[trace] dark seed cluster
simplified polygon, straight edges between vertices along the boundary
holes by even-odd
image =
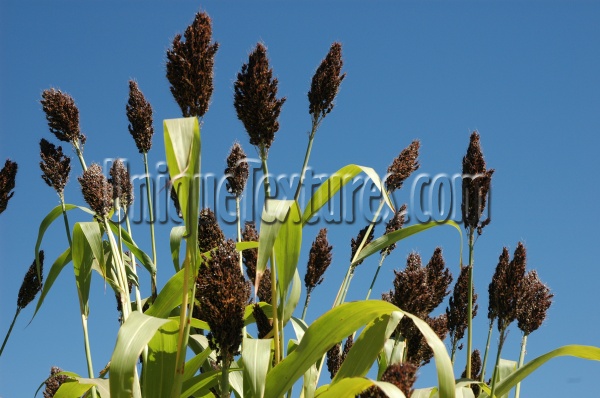
[[[480,136],[476,131],[471,134],[469,147],[466,154],[463,158],[462,171],[463,175],[462,186],[462,190],[463,196],[461,206],[463,220],[466,229],[477,230],[480,235],[484,226],[490,223],[491,219],[489,217],[484,220],[480,220],[486,206],[487,198],[491,183],[491,179],[494,169],[486,169],[486,163],[484,159],[480,144]]]
[[[285,98],[277,99],[277,91],[278,79],[272,77],[273,71],[269,65],[265,46],[259,42],[249,56],[248,63],[244,64],[234,84],[234,104],[238,118],[243,124],[249,136],[251,144],[256,146],[263,151],[269,149],[279,128],[278,118]]]
[[[330,374],[331,379],[333,379],[341,367],[348,353],[352,347],[354,342],[352,334],[347,339],[342,350],[342,342],[336,344],[329,350],[328,350],[326,355],[327,359],[327,364],[328,370]]]
[[[228,363],[232,362],[234,355],[238,354],[242,339],[242,330],[244,326],[244,317],[245,307],[249,301],[250,295],[250,286],[245,280],[239,269],[238,257],[233,240],[228,240],[221,243],[212,253],[212,258],[206,260],[199,270],[197,282],[197,299],[200,304],[199,313],[200,319],[205,320],[209,325],[211,330],[208,336],[211,349],[218,351],[218,359]]]
[[[61,141],[74,143],[78,142],[85,143],[86,137],[80,132],[79,119],[79,111],[72,97],[62,91],[52,88],[43,91],[41,103],[46,116],[50,131]]]
[[[210,18],[206,13],[198,12],[192,24],[186,28],[183,36],[185,40],[178,33],[173,40],[172,48],[167,51],[167,77],[171,85],[170,90],[181,110],[184,117],[203,117],[207,111],[213,90],[213,80],[214,58],[219,46],[216,42],[212,43],[212,27]]]
[[[133,186],[131,182],[130,175],[127,169],[121,160],[118,159],[114,161],[109,173],[111,177],[108,181],[112,184],[113,192],[113,199],[119,199],[120,205],[124,208],[128,207],[132,204],[134,199],[133,194]]]
[[[331,263],[332,259],[332,251],[333,247],[329,244],[327,237],[327,229],[323,228],[319,232],[313,243],[309,253],[309,258],[307,266],[307,271],[305,277],[305,285],[307,289],[307,295],[310,295],[313,289],[323,281],[323,275]]]
[[[545,319],[547,311],[551,305],[553,296],[549,289],[539,278],[536,271],[532,270],[527,273],[523,280],[521,294],[517,302],[517,319],[519,328],[526,336],[539,328]]]
[[[215,215],[210,208],[205,208],[200,211],[198,222],[198,246],[201,253],[209,251],[221,245],[225,240],[225,236],[219,225]]]
[[[38,255],[40,266],[39,274],[41,278],[39,278],[35,259],[29,268],[24,278],[18,294],[17,303],[18,309],[23,309],[33,300],[42,287],[43,272],[44,252],[40,251]]]
[[[227,181],[226,185],[228,192],[233,193],[236,197],[240,197],[245,189],[249,174],[249,167],[247,161],[247,157],[240,144],[236,142],[232,147],[230,153],[227,158],[227,167],[225,170],[225,174],[227,177]]]
[[[389,234],[396,231],[400,230],[404,225],[407,208],[406,204],[403,204],[395,213],[393,217],[389,220],[386,226],[385,235]],[[394,243],[381,250],[381,254],[389,255],[398,245]]]
[[[253,285],[254,285],[256,277],[256,270],[258,254],[258,250],[254,248],[245,250],[241,253],[248,277]],[[269,268],[266,268],[260,280],[258,289],[256,293],[260,301],[270,303],[272,298],[271,272]],[[242,233],[242,237],[243,241],[252,241],[259,242],[259,235],[257,230],[256,230],[254,222],[246,222],[244,231]]]
[[[13,196],[15,192],[11,192],[15,186],[15,181],[18,168],[17,163],[7,159],[4,166],[0,171],[0,214],[5,210],[7,206],[9,201]]]
[[[458,343],[463,337],[468,325],[468,296],[469,284],[470,266],[461,266],[461,270],[454,287],[453,292],[449,300],[449,305],[446,310],[449,333],[451,340],[452,346],[456,347]],[[478,306],[476,305],[477,295],[473,286],[472,296],[473,306],[472,314],[473,318],[477,315]]]
[[[68,376],[64,375],[57,375],[64,370],[57,367],[52,367],[50,372],[50,376],[45,382],[45,389],[43,392],[43,398],[53,398],[60,387],[64,383],[68,380]]]
[[[418,365],[411,362],[404,362],[391,365],[385,370],[381,377],[381,380],[392,384],[399,388],[407,398],[411,398],[413,391],[413,387],[417,378]],[[387,395],[377,387],[373,386],[358,395],[358,398],[387,398]]]
[[[258,304],[254,304],[253,309],[253,315],[255,319],[258,331],[258,338],[260,339],[265,338],[269,334],[272,329],[272,323],[270,319],[266,315],[262,307]]]
[[[366,235],[368,228],[369,230],[369,225],[368,225],[361,229],[356,237],[351,239],[351,254],[350,261],[352,261],[357,253],[358,249]],[[374,236],[374,228],[371,228],[369,233],[363,246],[363,249],[367,245],[373,240]],[[355,267],[363,263],[363,259],[354,265]]]
[[[64,154],[61,146],[56,147],[55,145],[42,138],[40,142],[40,157],[41,155],[40,167],[43,173],[42,178],[47,184],[48,186],[52,187],[61,197],[68,180],[71,168],[70,163],[71,159]]]
[[[133,138],[140,153],[146,153],[150,151],[152,144],[152,137],[154,133],[153,124],[153,111],[151,106],[142,93],[139,88],[137,82],[129,80],[129,98],[126,107],[126,112],[129,122],[128,129]]]
[[[317,69],[312,79],[310,91],[308,92],[309,106],[309,114],[311,114],[314,122],[330,113],[334,106],[333,102],[339,90],[339,87],[346,74],[341,72],[343,64],[342,55],[342,47],[340,43],[336,42],[331,45],[330,50]]]
[[[481,377],[482,367],[482,363],[480,351],[477,349],[471,353],[471,379],[475,380],[479,380]],[[481,390],[479,385],[473,384],[471,387],[475,397],[478,397]],[[461,378],[466,378],[466,374],[467,372],[466,367],[461,376]]]
[[[112,184],[110,184],[102,172],[101,166],[97,164],[93,164],[78,178],[85,201],[96,214],[102,217],[107,215],[112,208],[113,200]]]
[[[419,140],[414,140],[408,147],[401,151],[401,152],[388,168],[388,176],[386,180],[386,187],[389,193],[391,193],[401,188],[405,180],[409,178],[410,175],[420,167],[418,159],[420,144]]]

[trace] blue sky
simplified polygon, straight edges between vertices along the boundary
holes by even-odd
[[[600,127],[600,27],[598,2],[274,2],[255,4],[228,1],[201,3],[213,20],[213,37],[221,44],[215,60],[215,92],[203,125],[203,172],[222,173],[229,147],[238,139],[251,157],[256,155],[233,108],[233,83],[241,66],[258,40],[266,44],[281,94],[287,97],[280,119],[281,128],[270,151],[269,169],[280,176],[299,172],[310,127],[306,94],[314,71],[334,40],[342,42],[346,76],[333,110],[318,132],[310,163],[315,173],[331,173],[349,163],[371,166],[382,175],[395,156],[414,139],[421,139],[421,172],[430,175],[459,173],[471,130],[479,130],[488,166],[496,169],[493,179],[492,221],[476,244],[475,284],[480,298],[480,314],[475,321],[475,347],[483,349],[487,332],[487,287],[503,246],[513,251],[519,240],[528,248],[528,263],[551,288],[555,296],[546,324],[529,338],[528,360],[564,344],[600,345],[597,285],[600,275],[597,253],[598,235],[594,221],[597,216]],[[62,2],[29,4],[5,0],[0,7],[0,160],[11,158],[19,163],[16,192],[0,220],[0,333],[3,337],[14,314],[19,286],[32,259],[39,223],[59,199],[40,178],[38,142],[42,137],[56,141],[48,131],[39,100],[43,90],[53,86],[72,94],[80,108],[82,130],[88,138],[84,153],[88,164],[112,157],[128,158],[134,174],[143,174],[143,163],[128,132],[125,111],[129,79],[135,78],[153,107],[156,133],[149,157],[153,166],[164,159],[161,120],[181,116],[165,79],[165,53],[174,35],[184,30],[200,7],[194,2]],[[0,361],[0,398],[31,396],[54,365],[85,375],[85,361],[74,279],[68,267],[58,280],[38,315],[28,327],[33,305],[23,311]],[[523,384],[523,396],[573,396],[593,392],[600,364],[562,357],[544,366]],[[406,254],[415,249],[428,259],[436,245],[442,246],[449,268],[458,275],[459,237],[451,228],[441,227],[402,242],[386,262],[375,289],[378,293],[391,289],[392,269],[404,267]],[[110,358],[118,327],[114,296],[97,277],[92,284],[90,323],[94,366],[98,372]],[[328,225],[331,242],[334,246],[334,262],[322,286],[315,290],[307,318],[311,321],[330,307],[350,257],[349,241],[364,224]],[[159,285],[173,275],[168,246],[169,225],[158,226]],[[364,298],[378,259],[371,258],[358,268],[348,300]],[[63,226],[55,224],[43,243],[49,264],[67,247]],[[67,203],[84,204],[76,180],[81,171],[75,158],[66,196]],[[520,331],[513,325],[503,356],[517,360]],[[310,243],[322,225],[306,228],[300,267],[302,273]],[[137,225],[133,234],[144,250],[150,252],[148,226]],[[412,178],[396,196],[397,203],[410,202]],[[424,368],[418,386],[430,386],[432,369]],[[84,215],[72,212],[71,222],[87,220]],[[226,233],[233,238],[234,230],[228,226]]]

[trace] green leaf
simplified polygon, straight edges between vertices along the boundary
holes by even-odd
[[[242,250],[254,249],[259,247],[259,242],[251,241],[245,241],[243,242],[237,242],[236,245],[236,250],[239,252],[244,251]]]
[[[497,383],[505,379],[517,369],[518,362],[501,358],[498,365],[498,376]],[[508,392],[500,397],[502,398],[508,398]]]
[[[42,221],[39,228],[38,235],[34,251],[34,255],[36,260],[38,277],[41,279],[40,271],[39,254],[39,250],[45,233],[47,229],[62,213],[62,206],[58,205],[50,211]],[[65,204],[65,211],[69,211],[73,209],[77,208],[92,215],[96,214],[88,208],[82,207],[70,204]]]
[[[307,223],[340,189],[363,171],[372,180],[382,193],[384,199],[387,205],[394,211],[394,207],[388,195],[386,190],[377,173],[372,168],[351,164],[341,168],[329,177],[316,191],[307,204],[303,214],[302,221],[303,225]]]
[[[157,330],[169,321],[140,313],[136,311],[131,313],[119,330],[116,345],[111,358],[110,377],[110,388],[111,398],[130,398],[133,393],[133,386],[135,366],[138,359],[143,349],[149,342],[155,334]]]
[[[570,356],[588,360],[600,361],[600,347],[577,345],[568,345],[556,349],[540,356],[532,360],[511,374],[505,379],[500,382],[496,387],[496,395],[501,396],[507,394],[511,389],[546,362],[554,358],[565,356]]]
[[[265,381],[271,358],[271,349],[272,339],[249,339],[245,338],[242,345],[242,353],[241,362],[243,366],[244,384],[244,390],[249,390],[252,397],[262,397],[265,389]]]
[[[148,356],[147,365],[144,369],[144,398],[156,398],[167,397],[171,392],[176,366],[177,349],[179,325],[177,321],[171,321],[166,323],[158,329],[148,344]]]
[[[171,228],[170,239],[170,243],[171,255],[176,272],[180,271],[180,250],[181,242],[185,234],[185,230],[186,230],[185,226],[179,226]]]
[[[186,362],[185,366],[184,375],[183,377],[184,381],[189,379],[199,370],[202,365],[210,355],[212,351],[211,349],[207,347],[203,351],[192,358]]]
[[[297,268],[294,274],[294,278],[292,282],[292,287],[288,297],[285,301],[283,317],[284,327],[292,316],[297,306],[300,299],[302,284]]]
[[[404,349],[405,345],[405,341],[398,341],[397,343],[395,339],[388,339],[385,343],[383,349],[380,353],[379,359],[378,374],[377,379],[380,379],[383,373],[384,373],[388,366],[402,362],[402,356]]]
[[[362,377],[366,375],[382,349],[386,341],[402,318],[402,314],[398,312],[394,312],[390,315],[385,315],[375,319],[367,325],[350,350],[342,365],[332,381],[332,385],[344,378],[355,377]]]
[[[455,395],[453,372],[451,361],[443,343],[426,323],[413,315],[404,312],[397,307],[387,302],[375,300],[345,303],[329,311],[315,321],[306,331],[297,349],[270,371],[267,377],[265,397],[278,397],[282,395],[315,363],[334,345],[361,327],[380,317],[388,316],[397,310],[410,318],[423,334],[434,353],[439,385],[442,396],[451,398]]]
[[[46,296],[49,292],[53,284],[61,272],[68,263],[71,262],[71,248],[67,248],[55,261],[51,267],[49,272],[43,284],[40,296],[38,300],[36,308],[32,317],[32,321],[38,311],[41,307]]]
[[[361,377],[353,377],[351,378],[345,378],[335,383],[330,384],[327,388],[318,390],[316,396],[318,398],[331,398],[354,397],[372,386],[376,386],[382,390],[388,398],[406,398],[402,391],[392,384],[386,382],[376,381]]]
[[[217,370],[213,370],[193,377],[184,382],[182,388],[181,398],[187,398],[194,395],[199,395],[203,393],[207,393],[213,387],[217,386],[219,379],[221,375],[221,371]]]
[[[102,398],[110,398],[109,380],[100,378],[96,378],[92,379],[88,378],[78,378],[77,381],[81,384],[85,384],[95,386],[98,392]]]
[[[278,232],[273,246],[276,261],[278,289],[284,299],[287,295],[288,287],[295,275],[300,254],[302,239],[302,227],[300,209],[296,201],[284,201],[289,203],[286,217]]]
[[[80,397],[84,394],[91,389],[92,385],[90,384],[83,384],[75,380],[70,380],[63,383],[59,388],[55,394],[53,398],[76,398]]]
[[[423,388],[414,390],[411,396],[411,398],[430,398],[434,396],[437,392],[438,391],[436,387],[429,387],[427,388]]]
[[[160,318],[165,318],[169,316],[172,310],[180,305],[182,301],[182,294],[184,282],[184,270],[182,269],[170,278],[160,292],[152,305],[145,313],[148,315]]]
[[[133,240],[127,231],[119,226],[118,224],[111,220],[109,223],[111,230],[118,236],[120,228],[122,241],[131,252],[142,264],[148,271],[152,275],[156,273],[156,268],[150,257],[143,251],[141,250]]]
[[[400,240],[434,227],[442,225],[449,225],[455,228],[459,232],[461,240],[461,249],[462,247],[462,231],[459,225],[452,220],[448,220],[443,222],[433,221],[426,223],[412,225],[379,237],[363,248],[360,252],[356,254],[352,264],[356,264],[372,254],[377,253]]]
[[[103,263],[103,258],[102,241],[100,229],[97,223],[76,223],[73,230],[72,247],[72,258],[79,297],[80,308],[81,314],[87,316],[89,312],[88,302],[92,273],[93,260],[95,255],[99,262]]]

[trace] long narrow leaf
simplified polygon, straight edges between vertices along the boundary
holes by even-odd
[[[352,264],[355,264],[369,256],[380,251],[388,246],[417,233],[419,233],[428,229],[442,225],[449,225],[455,228],[459,232],[461,240],[461,249],[462,247],[462,230],[454,221],[450,220],[442,222],[433,221],[422,224],[415,224],[379,237],[363,248],[355,257]]]
[[[113,221],[110,221],[109,224],[112,231],[118,236],[120,230],[122,241],[131,252],[142,264],[150,274],[156,273],[156,268],[150,257],[146,253],[140,249],[130,236],[128,232]]]
[[[49,292],[55,281],[61,272],[68,263],[71,262],[71,248],[67,248],[55,261],[51,267],[45,281],[42,286],[42,290],[35,309],[32,319],[33,319],[41,307],[46,296]]]
[[[178,226],[171,229],[170,238],[170,243],[171,255],[176,273],[179,271],[181,266],[179,256],[180,258],[180,252],[181,242],[185,234],[185,230],[186,230],[185,226]]]
[[[170,321],[163,319],[149,316],[136,311],[131,313],[118,332],[116,345],[111,358],[110,377],[110,388],[111,398],[130,398],[133,393],[133,386],[135,366],[144,346],[152,339],[158,329]]]
[[[144,369],[144,398],[156,398],[167,397],[171,392],[176,365],[177,342],[179,326],[178,322],[172,321],[166,323],[159,328],[148,344],[148,356],[147,365]]]
[[[271,359],[271,349],[272,339],[244,339],[242,347],[242,353],[241,362],[243,366],[244,382],[244,390],[249,390],[253,397],[262,397],[265,389],[265,380]]]
[[[289,205],[289,209],[287,212],[287,216],[280,228],[274,243],[274,251],[276,260],[278,289],[284,299],[287,296],[288,288],[294,277],[299,259],[302,240],[302,227],[300,209],[296,201],[292,201]]]
[[[351,378],[345,378],[336,383],[333,383],[326,388],[317,392],[316,397],[319,398],[333,398],[354,397],[372,386],[376,386],[382,390],[387,397],[392,398],[406,398],[402,391],[392,384],[386,382],[376,381],[361,377],[353,377]]]
[[[213,370],[196,376],[184,382],[182,388],[181,398],[187,398],[191,396],[201,396],[200,394],[204,393],[208,393],[211,388],[217,386],[219,379],[221,375],[221,371]]]
[[[394,207],[381,180],[376,172],[371,168],[353,164],[350,164],[343,167],[330,176],[317,190],[310,199],[305,208],[302,219],[304,225],[345,185],[362,172],[366,174],[380,190],[386,203],[393,211]]]
[[[147,315],[154,316],[160,318],[165,318],[169,316],[172,310],[181,304],[182,300],[182,293],[184,281],[184,270],[182,269],[170,278],[160,292],[151,307],[146,312]]]
[[[94,256],[88,240],[81,225],[86,223],[76,223],[73,230],[72,245],[72,258],[78,293],[80,297],[80,310],[83,315],[87,316],[89,312],[88,302],[92,273],[92,268]],[[93,242],[95,239],[91,238]]]
[[[504,380],[499,383],[496,387],[496,395],[501,396],[509,392],[515,385],[523,380],[530,374],[551,359],[563,356],[570,356],[588,360],[600,361],[600,347],[577,345],[568,345],[556,349],[540,356],[532,360],[511,374]]]

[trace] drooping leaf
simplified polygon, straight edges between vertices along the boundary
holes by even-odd
[[[144,369],[145,374],[144,381],[144,398],[160,398],[169,396],[173,386],[173,376],[175,372],[176,364],[178,335],[179,325],[177,321],[170,321],[161,326],[148,343],[148,356],[147,365]]]
[[[210,355],[212,351],[208,346],[207,348],[186,362],[184,374],[183,379],[185,381],[191,378],[200,368]]]
[[[185,230],[186,230],[185,226],[178,226],[171,229],[170,238],[170,243],[171,255],[173,262],[176,273],[180,270],[180,250],[181,242],[185,234]]]
[[[143,349],[152,338],[160,327],[171,321],[150,316],[136,311],[131,313],[127,319],[120,328],[117,337],[117,341],[111,358],[110,377],[110,388],[111,398],[130,398],[133,393],[133,388],[135,365]]]
[[[338,191],[360,173],[363,172],[369,177],[382,193],[385,202],[393,212],[394,207],[381,180],[376,172],[371,168],[353,164],[350,164],[343,167],[330,176],[315,192],[308,202],[305,208],[302,219],[303,225],[307,223]]]
[[[363,248],[360,252],[356,254],[351,264],[355,264],[369,256],[380,251],[388,246],[417,233],[419,233],[428,229],[442,225],[449,225],[455,228],[459,232],[461,240],[461,249],[462,247],[462,231],[459,225],[451,220],[441,222],[433,221],[422,224],[417,224],[409,226],[382,236],[374,240]]]
[[[211,388],[216,387],[221,376],[221,371],[217,370],[213,370],[193,377],[183,382],[182,391],[180,397],[183,398],[187,398],[191,396],[201,396],[202,393],[208,393]]]
[[[72,258],[77,287],[80,300],[80,310],[82,315],[87,316],[89,312],[88,302],[91,282],[93,261],[96,251],[101,253],[97,258],[101,256],[103,259],[102,241],[100,229],[96,223],[76,223],[73,230],[72,245]],[[95,228],[87,224],[95,224]]]
[[[125,229],[121,228],[118,224],[113,221],[110,221],[109,224],[112,231],[118,236],[120,230],[122,241],[131,252],[142,264],[151,275],[156,273],[156,268],[150,257],[143,251],[138,247],[129,234]]]
[[[300,209],[296,201],[285,201],[290,203],[287,211],[287,215],[277,234],[273,247],[276,261],[278,289],[282,296],[281,302],[284,302],[288,291],[288,287],[295,275],[300,254],[302,239],[302,227]]]
[[[389,398],[406,398],[402,391],[392,384],[386,382],[376,381],[361,377],[351,377],[342,379],[335,383],[331,384],[325,388],[317,390],[316,397],[319,398],[330,398],[353,397],[373,386],[380,388]]]
[[[160,318],[165,318],[169,316],[172,310],[181,304],[182,300],[182,293],[184,282],[184,270],[182,269],[170,278],[160,292],[151,307],[146,312],[147,315],[154,316]]]
[[[51,267],[45,280],[43,284],[40,296],[37,303],[36,308],[32,317],[32,321],[35,316],[41,307],[46,296],[49,292],[55,281],[61,272],[68,263],[71,262],[71,248],[67,248],[55,261]]]

